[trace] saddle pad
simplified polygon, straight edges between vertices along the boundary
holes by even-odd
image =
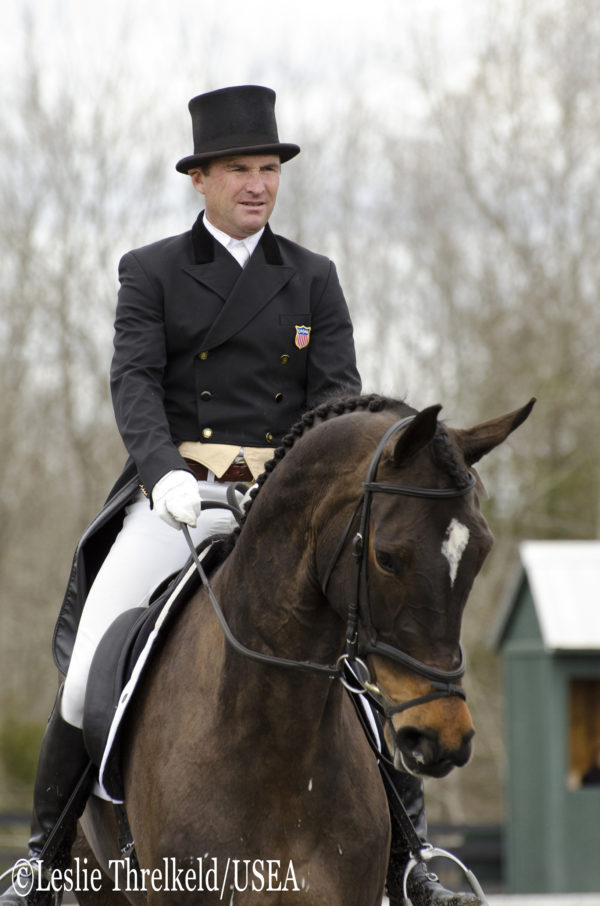
[[[112,623],[99,644],[93,659],[86,691],[83,726],[85,744],[92,761],[99,769],[97,795],[114,802],[122,802],[124,797],[121,763],[121,738],[128,709],[140,678],[148,667],[152,656],[200,584],[200,578],[195,565],[190,559],[182,570],[156,593],[148,608],[134,608],[124,612]],[[224,561],[229,548],[223,537],[212,539],[199,555],[206,572],[211,573]]]

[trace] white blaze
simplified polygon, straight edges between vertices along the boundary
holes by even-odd
[[[451,585],[453,586],[455,581],[460,562],[468,543],[470,534],[468,528],[458,521],[457,519],[453,518],[448,526],[441,550],[442,555],[446,558],[449,564]]]

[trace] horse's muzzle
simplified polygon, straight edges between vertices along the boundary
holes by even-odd
[[[464,766],[470,758],[472,747],[471,742],[475,732],[472,728],[465,732],[451,749],[443,741],[439,732],[431,728],[421,728],[409,725],[393,731],[393,743],[394,763],[396,768],[412,774],[429,776],[438,778],[446,776],[453,768]]]

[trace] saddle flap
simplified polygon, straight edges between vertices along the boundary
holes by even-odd
[[[139,634],[145,625],[153,619],[153,608],[132,608],[119,615],[114,621],[104,635],[95,652],[86,689],[83,732],[86,747],[91,759],[96,766],[100,765],[106,741],[121,693],[129,677],[132,652]]]

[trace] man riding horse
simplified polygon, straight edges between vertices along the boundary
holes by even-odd
[[[239,86],[205,93],[189,101],[195,152],[175,165],[204,197],[205,208],[189,231],[125,254],[120,263],[111,388],[117,424],[130,457],[105,506],[81,539],[55,634],[55,658],[66,675],[43,739],[35,784],[29,860],[35,865],[62,815],[62,845],[43,872],[68,862],[77,822],[91,788],[80,783],[67,821],[62,813],[89,762],[81,732],[86,685],[92,657],[105,630],[124,609],[146,605],[153,588],[182,565],[188,554],[180,523],[189,524],[194,543],[234,527],[229,510],[203,507],[203,501],[224,501],[230,482],[253,484],[288,428],[304,413],[335,393],[360,391],[350,317],[333,262],[271,232],[268,221],[277,199],[281,165],[299,153],[299,146],[278,141],[274,91],[260,86]],[[471,895],[450,893],[423,870],[411,872],[410,893],[414,903],[466,906],[480,902]],[[401,828],[394,820],[388,887],[392,906],[401,904],[401,874],[411,854]],[[426,834],[421,780],[398,773],[395,783],[421,837]],[[52,903],[52,890],[21,895],[12,887],[0,897],[2,906]]]

